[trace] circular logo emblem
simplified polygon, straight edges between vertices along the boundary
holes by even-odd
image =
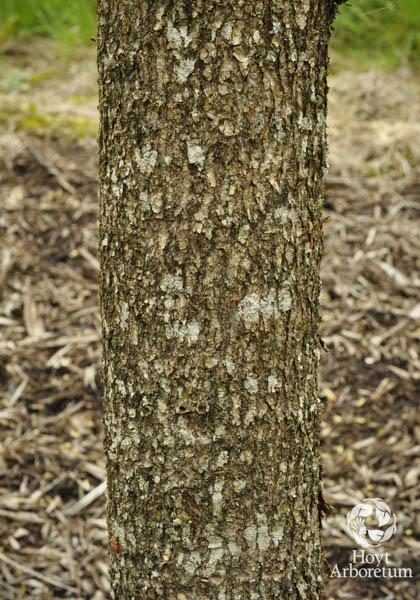
[[[396,516],[392,512],[389,506],[380,498],[374,498],[372,499],[365,499],[354,507],[347,515],[347,523],[349,532],[352,538],[361,546],[366,548],[373,547],[377,547],[391,538],[395,533],[397,529],[396,522]]]

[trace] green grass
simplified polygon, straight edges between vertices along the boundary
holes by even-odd
[[[334,27],[332,47],[339,62],[355,62],[362,66],[371,66],[392,67],[400,65],[410,65],[416,67],[420,65],[420,7],[419,0],[349,0],[348,4],[341,6]]]
[[[91,37],[95,35],[96,26],[95,21],[95,0],[0,0],[0,40],[12,36],[22,37],[33,36],[45,36],[68,43],[89,43]]]
[[[386,67],[391,67],[403,64],[418,66],[420,62],[420,11],[419,0],[349,0],[349,4],[342,5],[335,24],[332,44],[334,60],[338,66],[347,63],[356,63],[360,66],[370,66],[375,64]],[[12,36],[47,36],[67,43],[86,44],[95,33],[95,0],[0,0],[0,40]]]

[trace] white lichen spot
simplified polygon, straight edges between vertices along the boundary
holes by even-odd
[[[249,328],[253,323],[258,322],[261,317],[267,319],[276,315],[275,292],[273,288],[266,297],[262,297],[255,293],[247,294],[240,302],[237,309],[236,318],[244,321],[246,328]]]
[[[259,550],[263,551],[267,550],[270,544],[270,539],[268,531],[267,520],[266,515],[259,513],[257,516],[258,527],[257,530],[257,542]]]
[[[175,290],[179,291],[183,289],[183,279],[178,275],[165,274],[167,275],[164,275],[160,284],[160,289],[167,293],[171,292]]]
[[[145,379],[149,379],[149,366],[145,360],[140,360],[139,363],[139,368],[141,373]]]
[[[173,297],[169,296],[165,298],[164,302],[164,306],[167,311],[171,311],[174,307],[175,305],[175,301]]]
[[[149,197],[149,205],[151,209],[154,214],[159,214],[161,211],[163,203],[162,197],[163,196],[159,193],[155,194],[151,194]]]
[[[193,39],[193,37],[189,35],[188,36],[188,31],[186,26],[184,25],[179,28],[180,34],[184,42],[184,47],[188,47],[188,46],[191,42]]]
[[[212,170],[211,168],[207,170],[206,175],[210,185],[212,188],[216,187],[217,182],[215,174],[213,168]]]
[[[252,378],[247,378],[244,383],[244,386],[247,391],[252,394],[256,394],[258,391],[258,382],[256,379]]]
[[[238,239],[241,244],[245,244],[248,238],[250,230],[250,226],[248,225],[244,225],[240,227],[238,235]]]
[[[213,508],[215,514],[219,514],[221,510],[223,502],[223,497],[221,492],[217,491],[212,494],[212,498]]]
[[[232,423],[235,425],[239,425],[241,421],[240,411],[241,401],[239,396],[233,394],[232,399],[232,409],[231,413]]]
[[[304,130],[309,131],[312,129],[312,123],[310,119],[302,114],[303,113],[299,113],[298,120],[298,124],[300,128]]]
[[[171,46],[176,48],[179,49],[182,47],[182,38],[180,33],[178,29],[171,24],[173,23],[168,23],[167,29],[166,32],[166,36],[168,41]]]
[[[213,440],[221,439],[225,436],[226,432],[226,429],[224,425],[218,425],[215,430],[213,437]]]
[[[261,36],[259,31],[258,30],[254,30],[252,36],[252,38],[255,44],[259,44],[261,40]]]
[[[249,548],[253,550],[254,550],[256,546],[257,530],[255,526],[251,525],[252,526],[247,527],[244,532],[244,537]]]
[[[114,527],[114,537],[118,540],[120,544],[125,544],[126,540],[126,532],[124,526],[120,525],[121,524],[116,524]]]
[[[281,24],[280,22],[273,19],[272,24],[272,28],[271,33],[276,34],[280,32],[281,30]]]
[[[217,563],[223,558],[224,552],[223,548],[215,548],[210,551],[210,554],[207,565],[204,571],[204,575],[208,576],[212,574],[215,571]],[[220,568],[219,571],[221,571]]]
[[[201,563],[201,557],[199,552],[197,551],[192,551],[189,557],[186,561],[184,567],[186,572],[191,576],[193,576],[195,572]]]
[[[228,23],[225,24],[222,29],[222,36],[226,39],[224,40],[230,41],[232,35],[232,31],[233,29],[232,24],[228,22]]]
[[[177,422],[177,435],[182,439],[183,443],[187,446],[193,445],[195,442],[195,437],[191,430],[189,429],[185,420],[183,417],[180,417]]]
[[[222,35],[227,42],[232,45],[240,45],[242,37],[241,30],[237,27],[235,28],[232,23],[228,22],[223,26],[222,31]]]
[[[115,383],[121,395],[125,396],[127,392],[126,387],[124,381],[117,379],[116,378]]]
[[[236,493],[240,493],[247,485],[247,484],[246,480],[240,479],[241,480],[236,480],[234,483],[234,489]]]
[[[177,64],[176,64],[174,68],[175,74],[179,83],[185,83],[190,75],[193,71],[195,66],[196,60],[191,58],[183,59]]]
[[[214,531],[214,525],[210,522],[206,527],[210,533],[208,536],[208,547],[209,549],[218,548],[222,548],[223,546],[223,541],[221,537],[213,533]]]
[[[235,133],[235,129],[233,125],[230,121],[225,120],[219,127],[219,131],[225,135],[227,137],[231,137],[236,134]]]
[[[261,311],[261,306],[263,301],[258,294],[254,293],[250,293],[243,298],[240,302],[238,306],[237,312],[237,316],[244,321],[247,327],[259,320]]]
[[[257,411],[256,407],[251,407],[247,412],[244,419],[244,425],[247,427],[254,421],[257,415]]]
[[[192,342],[196,342],[198,339],[200,331],[200,327],[198,322],[196,321],[191,321],[193,322],[187,324],[185,327],[185,331],[184,336],[188,341]]]
[[[280,224],[284,225],[288,223],[293,223],[295,220],[295,215],[294,211],[289,208],[285,207],[278,207],[274,212],[274,218],[280,222]]]
[[[178,29],[174,27],[172,23],[168,23],[166,34],[167,39],[171,47],[175,48],[178,50],[189,45],[192,40],[192,37],[188,35],[187,26],[182,26]]]
[[[212,369],[217,365],[219,361],[218,361],[217,357],[215,357],[209,356],[211,357],[206,357],[205,362],[205,364],[206,368],[211,369]]]
[[[234,363],[233,362],[230,357],[226,357],[224,361],[223,362],[227,371],[229,375],[233,375],[235,371],[236,368]]]
[[[249,57],[241,51],[238,50],[233,53],[235,57],[242,66],[246,69],[248,68],[249,61]]]
[[[251,465],[253,461],[253,454],[252,452],[248,450],[244,450],[240,455],[240,460],[244,463]]]
[[[167,335],[169,339],[173,338],[177,338],[182,341],[186,341],[189,343],[193,343],[197,341],[199,336],[200,330],[200,324],[196,321],[192,321],[192,322],[184,324],[176,322],[169,326],[167,330]]]
[[[135,151],[135,159],[141,173],[148,175],[150,175],[154,168],[156,164],[158,155],[157,151],[152,149],[150,142],[147,142],[140,153],[139,149]]]
[[[229,456],[227,451],[221,451],[218,456],[216,464],[217,467],[222,467],[228,462]]]
[[[279,528],[272,531],[271,537],[272,537],[274,545],[277,547],[282,540],[283,538],[283,528]]]
[[[188,143],[187,148],[188,160],[190,164],[196,164],[202,168],[204,164],[205,160],[205,153],[201,146],[195,143]]]
[[[163,28],[162,18],[165,8],[166,7],[162,6],[156,11],[156,23],[154,27],[154,31],[158,31]]]
[[[269,393],[275,393],[279,385],[279,383],[278,379],[274,376],[269,376],[267,379],[268,389]]]
[[[121,309],[120,324],[123,330],[127,327],[129,312],[129,308],[127,303],[123,302],[121,304]]]
[[[309,3],[304,3],[301,8],[301,10],[297,11],[296,17],[296,21],[298,25],[298,27],[302,30],[306,28],[307,22],[308,13],[310,9],[310,7]]]
[[[281,291],[280,291],[278,299],[278,307],[280,311],[285,312],[291,309],[292,305],[292,296],[290,291],[290,287],[286,284]]]
[[[232,556],[239,556],[241,553],[241,549],[239,545],[233,541],[231,541],[228,543],[228,547],[230,552]]]

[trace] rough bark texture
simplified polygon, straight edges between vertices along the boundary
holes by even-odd
[[[318,454],[318,313],[325,142],[327,43],[335,3],[325,0],[240,1],[226,0],[170,1],[100,0],[98,4],[99,37],[101,221],[100,225],[101,295],[104,340],[105,420],[112,586],[117,600],[197,600],[320,599],[319,519],[320,468]]]

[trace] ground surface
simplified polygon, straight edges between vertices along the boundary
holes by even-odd
[[[0,475],[0,596],[1,600],[72,598],[100,600],[110,597],[106,565],[107,543],[104,515],[104,471],[101,447],[100,380],[98,373],[100,339],[97,297],[96,220],[97,216],[95,67],[93,57],[74,53],[71,60],[44,43],[24,48],[6,47],[0,77],[0,224],[2,243],[0,258]],[[420,118],[419,87],[412,72],[385,73],[372,71],[367,73],[344,72],[331,78],[330,113],[330,155],[325,226],[326,246],[323,263],[322,336],[327,349],[322,358],[321,392],[326,405],[322,425],[325,498],[331,507],[323,532],[326,560],[327,598],[413,600],[419,595],[418,583],[413,580],[373,580],[331,579],[327,576],[336,562],[345,566],[355,545],[346,533],[346,514],[355,502],[367,497],[381,497],[393,507],[398,519],[398,534],[385,546],[395,563],[419,572],[420,540],[420,418],[419,414],[420,262]]]

